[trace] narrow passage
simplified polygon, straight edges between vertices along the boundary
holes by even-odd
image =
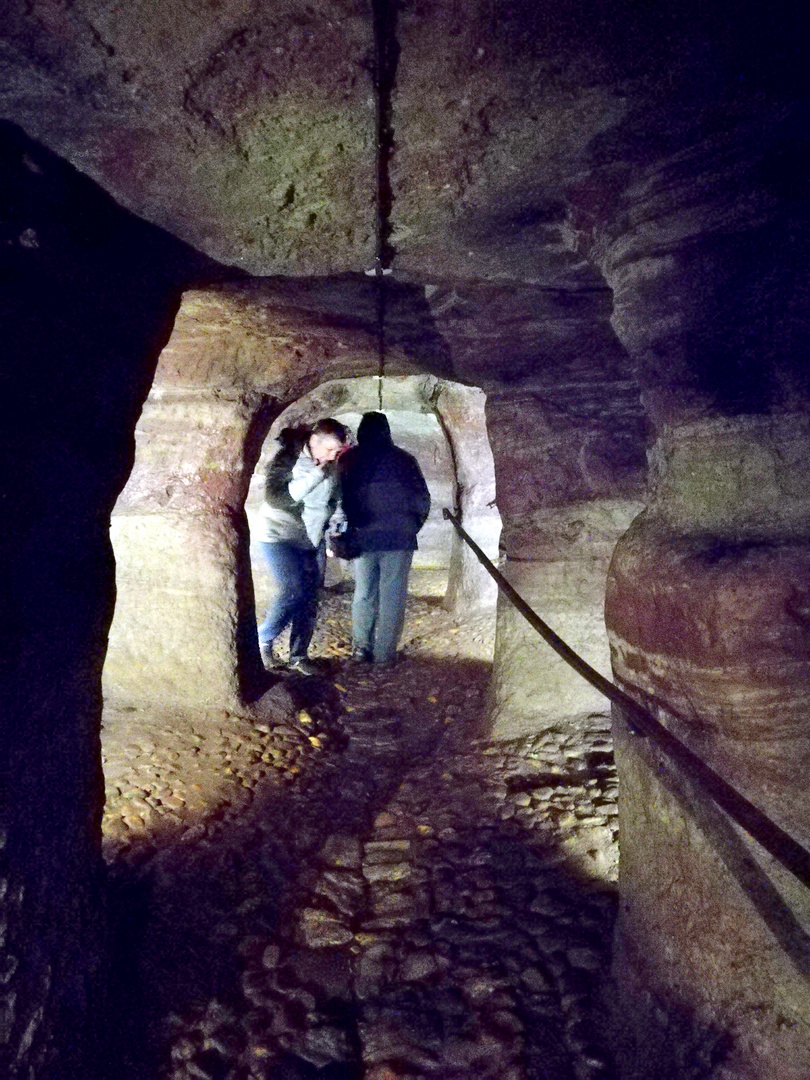
[[[493,644],[489,619],[457,626],[433,595],[411,596],[405,635],[406,662],[385,672],[346,662],[350,596],[328,591],[312,653],[329,659],[323,680],[288,676],[274,686],[256,718],[107,713],[103,733],[107,801],[103,844],[111,875],[117,954],[109,1076],[139,1080],[468,1080],[588,1080],[615,1076],[606,1046],[604,989],[615,903],[616,784],[607,716],[593,715],[577,725],[507,744],[490,745],[480,736]]]

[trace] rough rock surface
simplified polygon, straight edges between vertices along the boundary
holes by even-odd
[[[438,416],[451,446],[455,471],[455,497],[452,506],[466,532],[490,560],[498,563],[502,522],[498,508],[493,455],[485,414],[486,396],[481,390],[443,381],[437,385],[434,399]],[[487,609],[497,602],[497,586],[468,545],[454,531],[445,603],[449,610],[462,616],[476,610]]]
[[[790,226],[793,255],[785,261],[779,239],[786,225],[761,160],[740,157],[731,170],[705,146],[649,171],[627,194],[612,229],[592,238],[616,294],[615,327],[636,362],[653,437],[649,507],[616,546],[605,605],[615,674],[627,688],[664,717],[667,725],[744,795],[806,846],[808,835],[804,771],[808,757],[805,715],[808,697],[806,573],[809,487],[806,358],[808,326],[797,300],[807,285],[795,268],[808,257],[804,222]],[[685,1072],[675,1044],[692,1046],[721,1077],[799,1078],[810,1068],[806,983],[808,908],[806,890],[701,798],[691,782],[656,766],[657,755],[624,734],[616,743],[623,788],[623,901],[617,967],[637,1025],[638,1070]],[[671,211],[637,227],[648,211],[663,200]],[[698,208],[692,201],[695,175],[706,193]],[[754,211],[758,223],[740,231],[740,216]],[[715,152],[728,135],[715,134]],[[774,153],[765,138],[759,152]],[[684,180],[687,160],[694,178]]]
[[[666,1030],[685,1011],[693,1018],[691,1038],[724,1063],[723,1077],[801,1077],[810,1067],[806,986],[810,908],[805,888],[743,834],[739,835],[688,781],[657,763],[658,756],[620,726],[619,771],[627,795],[622,803],[622,870],[626,899],[621,918],[622,955],[617,964],[628,1000],[638,1003],[639,1022],[659,1027],[649,995],[665,1005],[660,1047],[672,1047]],[[607,607],[614,670],[626,687],[661,714],[667,726],[744,795],[801,843],[808,845],[806,771],[810,753],[804,720],[808,699],[807,662],[807,544],[787,539],[732,542],[698,532],[685,536],[652,512],[641,516],[617,547],[609,580]],[[664,1055],[648,1068],[678,1068]],[[769,1000],[768,986],[779,985],[779,1000]]]
[[[237,699],[257,676],[258,654],[252,629],[254,603],[249,591],[247,524],[243,507],[263,436],[276,414],[325,383],[379,372],[375,284],[349,276],[315,282],[278,281],[231,283],[186,294],[137,430],[136,466],[115,509],[113,535],[118,563],[119,604],[105,674],[106,693],[130,704],[145,701],[237,709]],[[426,370],[444,386],[452,379],[475,384],[487,394],[487,434],[495,461],[495,501],[504,523],[503,546],[511,558],[551,558],[580,565],[563,569],[574,593],[579,577],[591,583],[585,598],[570,597],[589,625],[582,637],[599,638],[600,655],[606,656],[600,590],[612,546],[630,517],[643,482],[643,428],[635,385],[626,368],[626,356],[611,329],[605,292],[570,294],[535,287],[471,284],[422,290],[397,284],[390,297],[386,363],[389,386],[405,373]],[[457,450],[456,484],[464,483],[461,508],[484,520],[491,508],[473,462],[487,459],[480,406],[471,413],[441,392],[433,404]],[[165,590],[168,567],[176,579],[173,593]],[[560,589],[551,589],[548,597],[560,608]],[[533,450],[539,436],[549,448]],[[576,711],[590,710],[590,697]]]
[[[377,205],[375,67],[375,7],[355,1],[305,3],[301,0],[226,1],[194,7],[177,0],[112,8],[98,0],[68,4],[37,0],[29,5],[8,5],[3,24],[2,112],[105,186],[120,202],[223,262],[260,274],[361,271],[374,264]],[[702,11],[685,2],[645,7],[602,0],[588,8],[569,0],[548,11],[532,3],[503,4],[482,0],[459,7],[448,0],[413,0],[388,12],[394,68],[386,74],[382,104],[391,133],[392,245],[402,270],[413,276],[512,278],[559,285],[591,285],[600,279],[584,252],[572,250],[566,224],[572,204],[580,221],[600,224],[600,188],[624,189],[637,167],[736,126],[746,97],[767,124],[785,117],[777,101],[758,93],[765,84],[788,98],[799,66],[781,38],[782,22],[749,3],[731,34],[721,6]]]
[[[314,654],[322,656],[323,679],[288,677],[274,687],[252,721],[223,716],[110,712],[105,721],[105,853],[118,888],[118,918],[131,972],[120,989],[127,1024],[116,1052],[134,1076],[188,1078],[292,1076],[443,1077],[459,1075],[570,1080],[613,1076],[606,1020],[606,977],[616,878],[616,785],[607,717],[602,714],[524,741],[496,744],[477,738],[492,650],[492,620],[458,624],[442,608],[437,597],[411,598],[405,634],[406,661],[387,672],[346,663],[349,597],[339,592],[325,599]],[[142,929],[134,941],[125,930],[135,919]]]
[[[117,8],[85,0],[75,5],[37,3],[27,12],[12,5],[4,21],[4,58],[8,66],[2,92],[3,112],[99,182],[123,204],[221,261],[263,274],[294,266],[301,273],[320,273],[372,265],[375,247],[375,104],[369,69],[373,41],[365,5],[354,0],[320,3],[229,2],[203,5],[134,3]]]
[[[808,383],[806,23],[795,3],[558,3],[426,0],[370,7],[344,3],[101,4],[101,0],[34,0],[3,7],[0,111],[67,157],[131,207],[233,265],[276,274],[332,274],[298,289],[285,282],[188,294],[144,421],[162,431],[134,476],[126,528],[155,540],[157,563],[176,570],[179,600],[167,611],[165,581],[147,573],[142,606],[124,595],[139,579],[138,553],[121,571],[121,609],[163,613],[169,638],[137,622],[125,649],[148,694],[148,662],[181,639],[184,660],[153,674],[162,696],[200,691],[200,705],[240,703],[257,663],[250,601],[233,583],[247,580],[242,505],[262,422],[324,378],[374,373],[377,360],[376,291],[338,277],[367,270],[375,251],[374,12],[394,17],[385,105],[391,187],[390,370],[430,372],[505,394],[518,422],[531,394],[569,404],[570,437],[546,423],[542,476],[520,485],[506,518],[506,552],[540,562],[549,537],[580,521],[599,532],[600,516],[543,504],[543,491],[578,491],[622,443],[608,422],[607,452],[590,453],[592,404],[602,376],[621,413],[640,385],[655,448],[654,511],[619,550],[610,611],[617,674],[629,685],[690,700],[694,676],[714,748],[778,812],[799,785],[807,688],[804,596],[787,590],[805,568]],[[66,198],[72,182],[54,183],[54,161],[16,133],[12,169],[3,172],[4,456],[3,665],[2,779],[11,794],[2,814],[3,947],[2,1067],[28,1078],[92,1040],[84,994],[95,980],[99,671],[113,595],[106,518],[132,458],[130,440],[179,285],[207,278],[200,262],[164,275],[173,245],[140,248],[108,202]],[[740,1077],[807,1075],[802,1011],[792,1012],[793,985],[771,954],[774,924],[744,918],[705,842],[712,829],[694,803],[678,813],[654,786],[658,764],[623,743],[627,934],[619,954],[642,1048],[688,1048],[646,1073]],[[753,1027],[733,951],[716,947],[718,924],[748,943],[766,1003]],[[676,929],[692,896],[719,914],[705,935],[648,933],[660,918]],[[742,628],[747,597],[781,695],[762,708],[763,669]],[[670,871],[673,849],[684,873],[665,898],[644,889],[644,874]],[[778,747],[763,790],[747,744]],[[674,642],[660,643],[643,610],[654,599]],[[734,680],[712,680],[717,655],[735,660]],[[717,591],[690,606],[674,585]],[[689,1010],[671,999],[677,986],[689,985]],[[695,1011],[702,1042],[684,1036]],[[581,453],[579,473],[555,457]],[[730,649],[720,607],[729,605]],[[182,430],[193,449],[175,453]],[[724,1035],[740,1036],[729,1059]]]
[[[74,1080],[87,1078],[86,1049],[96,1044],[106,970],[103,896],[99,887],[101,814],[103,794],[98,733],[101,713],[100,679],[106,635],[115,597],[107,524],[109,512],[132,464],[131,429],[143,401],[187,274],[205,262],[170,237],[121,210],[106,194],[9,124],[0,125],[0,320],[3,338],[2,389],[0,396],[0,472],[2,476],[0,556],[4,569],[0,597],[0,1075],[11,1080],[58,1075]]]

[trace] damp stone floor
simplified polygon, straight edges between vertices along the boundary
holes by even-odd
[[[116,958],[107,1072],[119,1080],[612,1080],[610,946],[616,901],[617,787],[607,714],[594,714],[519,741],[492,743],[482,733],[495,630],[490,616],[458,624],[441,606],[441,581],[433,574],[414,574],[400,665],[383,671],[349,661],[350,594],[339,588],[324,591],[313,653],[323,668],[315,678],[280,677],[249,717],[106,710],[102,732],[107,801],[103,827]]]

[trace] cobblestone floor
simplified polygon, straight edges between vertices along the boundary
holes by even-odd
[[[488,744],[480,735],[493,641],[489,621],[456,626],[433,596],[411,598],[403,664],[383,672],[346,661],[350,597],[332,592],[324,601],[314,655],[323,657],[323,678],[286,677],[271,690],[253,718],[108,712],[103,737],[107,797],[103,842],[112,880],[119,972],[110,1076],[130,1080],[468,1080],[586,1080],[615,1077],[603,1031],[616,865],[616,784],[607,717],[595,715],[519,743]]]

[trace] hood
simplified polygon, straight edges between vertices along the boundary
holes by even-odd
[[[392,444],[392,440],[389,423],[385,415],[380,412],[367,412],[362,417],[357,430],[357,441],[359,446],[383,446]]]

